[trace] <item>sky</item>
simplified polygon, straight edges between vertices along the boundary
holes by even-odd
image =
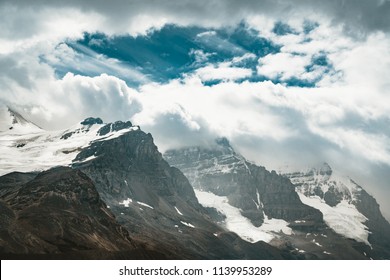
[[[160,151],[191,145],[209,145],[217,137],[226,136],[234,148],[250,160],[274,170],[285,165],[301,168],[327,162],[334,168],[350,176],[378,200],[386,217],[390,219],[390,123],[390,0],[334,0],[330,1],[308,0],[228,0],[134,1],[130,0],[94,1],[0,0],[0,104],[14,109],[44,128],[51,130],[66,128],[89,116],[100,117],[105,121],[130,120],[147,132],[151,132]]]

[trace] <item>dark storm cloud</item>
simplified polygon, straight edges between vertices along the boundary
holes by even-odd
[[[53,10],[57,12],[63,9],[77,10],[87,15],[96,14],[103,17],[104,24],[102,28],[116,32],[126,33],[129,23],[138,16],[142,15],[146,16],[145,20],[152,26],[167,23],[176,23],[185,25],[218,26],[235,24],[249,16],[263,14],[279,19],[293,18],[301,15],[308,16],[315,14],[322,14],[330,19],[334,24],[343,24],[344,30],[352,34],[362,35],[374,31],[390,31],[390,0],[332,0],[328,1],[318,0],[243,0],[239,1],[231,0],[196,0],[165,1],[153,0],[138,1],[126,0],[118,0],[106,1],[102,0],[90,1],[71,0],[65,1],[60,0],[47,1],[43,0],[31,1],[26,0],[14,1],[5,0],[1,2],[0,7],[1,20],[3,27],[0,36],[7,37],[18,36],[27,36],[42,27],[39,17],[44,16],[41,12]],[[39,18],[34,18],[35,14]]]

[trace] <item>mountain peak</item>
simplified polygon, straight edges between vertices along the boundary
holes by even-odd
[[[87,118],[80,123],[80,124],[85,125],[92,126],[90,125],[99,124],[103,124],[103,120],[101,118],[97,118],[89,117]]]
[[[39,126],[23,117],[21,114],[7,106],[5,106],[0,108],[0,131],[18,130],[22,130],[24,132],[28,131],[29,132],[33,132],[42,130]]]
[[[223,147],[227,148],[231,148],[229,141],[226,137],[219,137],[221,138],[217,138],[215,141],[216,144]]]
[[[331,167],[327,162],[323,162],[323,163],[313,168],[312,167],[313,172],[317,175],[326,176],[331,176],[333,172],[332,168]]]

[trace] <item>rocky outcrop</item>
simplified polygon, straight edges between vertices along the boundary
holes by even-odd
[[[370,230],[369,241],[372,245],[374,249],[373,258],[379,259],[380,258],[386,259],[390,259],[390,225],[388,221],[384,218],[380,210],[379,205],[376,200],[363,189],[359,193],[357,198],[354,203],[359,212],[363,214],[367,219],[365,223],[369,230]]]

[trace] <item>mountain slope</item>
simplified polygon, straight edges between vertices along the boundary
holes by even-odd
[[[232,148],[227,140],[223,138],[217,140],[215,145],[207,147],[192,147],[168,151],[163,155],[170,164],[179,168],[188,178],[196,190],[200,203],[217,210],[214,219],[229,229],[237,233],[243,238],[249,241],[263,240],[281,248],[302,254],[306,258],[335,259],[363,259],[371,257],[380,258],[388,255],[380,249],[381,245],[375,251],[371,250],[370,244],[360,237],[362,232],[369,235],[365,224],[359,223],[366,221],[363,214],[358,212],[351,212],[351,205],[340,205],[331,212],[312,203],[307,202],[308,197],[296,190],[297,186],[295,181],[290,181],[288,177],[279,175],[274,171],[270,172],[265,169],[247,161]],[[331,203],[340,204],[337,201],[339,194],[330,188],[326,199]],[[343,224],[330,223],[328,218],[336,216],[344,217],[348,214],[352,215],[351,219],[342,219]],[[349,235],[344,232],[336,229],[341,226],[349,230]],[[355,229],[351,226],[361,225],[360,232],[356,234]],[[320,171],[326,175],[326,170]]]
[[[152,258],[164,256],[162,254],[145,249],[141,243],[132,239],[126,229],[117,223],[113,214],[109,211],[96,190],[91,180],[82,172],[63,167],[60,167],[36,174],[13,173],[0,177],[0,206],[1,210],[0,255],[4,258],[116,258],[120,257],[135,258]]]
[[[324,221],[337,232],[342,235],[367,244],[373,248],[371,254],[376,258],[390,258],[390,225],[382,215],[378,204],[374,198],[370,195],[359,185],[350,178],[336,173],[327,163],[301,171],[292,171],[287,168],[281,168],[280,172],[286,177],[290,179],[295,186],[303,202],[320,210],[324,213]]]

